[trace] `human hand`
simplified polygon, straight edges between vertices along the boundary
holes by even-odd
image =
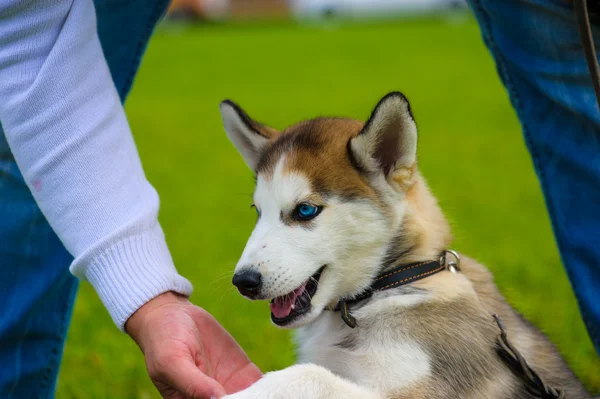
[[[167,292],[148,302],[130,317],[125,326],[127,332],[136,342],[144,354],[149,375],[154,384],[164,398],[171,399],[193,398],[208,399],[212,397],[219,398],[227,393],[234,393],[249,386],[261,377],[261,372],[249,359],[234,339],[208,312],[192,304],[184,297],[171,292]]]

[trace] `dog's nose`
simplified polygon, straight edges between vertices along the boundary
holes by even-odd
[[[237,287],[240,293],[245,296],[252,297],[256,296],[258,292],[261,285],[261,274],[254,270],[244,270],[234,274],[232,281],[233,285]]]

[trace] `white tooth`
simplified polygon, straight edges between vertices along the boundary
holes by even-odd
[[[292,305],[291,308],[293,311],[295,309],[295,305]]]

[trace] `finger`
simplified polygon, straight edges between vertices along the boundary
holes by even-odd
[[[187,398],[198,399],[204,399],[219,398],[225,395],[225,390],[222,385],[199,370],[193,362],[180,362],[174,362],[169,365],[169,369],[165,374],[170,386],[182,394]]]

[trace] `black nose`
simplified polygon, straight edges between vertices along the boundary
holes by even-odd
[[[261,274],[254,270],[244,270],[233,275],[232,282],[238,289],[241,294],[245,296],[252,297],[256,296],[258,292],[261,285]]]

